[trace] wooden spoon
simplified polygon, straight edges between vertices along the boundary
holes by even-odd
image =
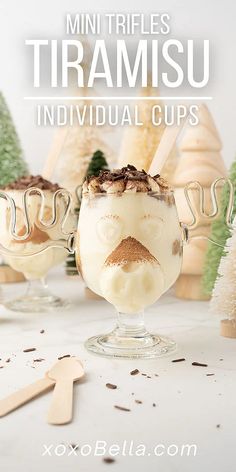
[[[47,391],[55,385],[55,381],[51,379],[45,374],[45,377],[17,391],[5,398],[0,401],[0,417],[4,416],[18,408],[31,400],[42,393]]]
[[[81,378],[84,374],[84,370],[82,365],[77,358],[64,358],[57,364],[48,372],[48,377],[52,380],[56,382],[53,394],[52,402],[48,414],[47,419],[48,423],[57,425],[70,423],[72,419],[73,407],[73,383]]]

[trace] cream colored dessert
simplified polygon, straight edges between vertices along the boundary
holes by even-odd
[[[0,212],[1,216],[0,223],[0,236],[2,245],[13,252],[16,252],[19,257],[10,256],[5,258],[6,262],[14,269],[23,273],[28,280],[32,280],[45,277],[49,270],[53,267],[63,262],[66,258],[68,254],[65,248],[56,248],[52,247],[41,253],[33,256],[25,256],[27,254],[43,250],[48,244],[50,240],[55,241],[60,239],[62,233],[61,226],[61,221],[66,209],[66,201],[64,197],[60,196],[57,201],[57,220],[52,228],[45,228],[40,221],[40,216],[39,214],[42,201],[41,196],[37,194],[30,194],[27,200],[27,208],[30,224],[33,227],[30,235],[26,240],[16,241],[11,234],[10,230],[11,210],[7,207],[7,203],[4,199],[0,198]],[[38,176],[28,176],[20,179],[12,184],[4,190],[14,201],[17,209],[17,215],[16,231],[17,235],[22,236],[26,234],[25,218],[23,208],[23,197],[24,193],[28,188],[35,187],[41,189],[45,199],[43,215],[43,221],[47,224],[52,220],[52,208],[53,196],[59,188],[57,184],[53,184]],[[74,218],[72,214],[68,217],[64,230],[69,231],[73,230]]]
[[[137,171],[134,166],[129,166],[113,172],[105,171],[98,177],[89,179],[83,186],[83,195],[79,221],[79,237],[77,243],[77,262],[83,276],[89,288],[106,299],[116,307],[118,311],[129,313],[136,313],[153,303],[174,283],[180,272],[182,256],[182,247],[181,230],[178,219],[173,194],[166,181],[157,176],[151,177],[144,172]]]

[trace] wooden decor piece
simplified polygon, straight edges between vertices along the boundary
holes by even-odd
[[[220,328],[220,332],[221,336],[231,338],[236,338],[236,324],[235,320],[234,320],[225,319],[221,321]]]
[[[62,128],[58,128],[60,129],[56,132],[55,137],[52,143],[52,146],[47,158],[42,172],[42,176],[47,180],[51,180],[54,171],[58,160],[61,153],[67,137],[69,129],[68,127],[64,127]]]
[[[208,109],[205,105],[200,105],[198,114],[199,120],[198,125],[192,126],[188,125],[185,129],[180,144],[180,156],[179,161],[174,178],[175,198],[180,221],[186,223],[190,222],[192,218],[184,193],[184,188],[188,182],[197,181],[202,185],[205,195],[206,209],[208,213],[211,210],[210,187],[213,181],[221,177],[226,177],[227,171],[220,153],[222,145],[217,131],[210,113]],[[208,241],[202,239],[190,241],[184,248],[183,255],[182,273],[176,285],[176,295],[180,298],[199,300],[207,300],[202,285],[202,278],[204,262]],[[200,216],[198,218],[198,227],[189,235],[200,236],[209,236],[211,231],[211,222]],[[191,198],[196,208],[196,213],[199,213],[199,195],[194,188],[191,192]]]
[[[181,274],[178,279],[175,285],[175,293],[177,297],[182,299],[197,300],[209,300],[208,296],[202,293],[201,282],[201,275],[183,274]]]
[[[16,271],[9,266],[7,265],[0,265],[0,284],[3,283],[14,283],[21,282],[25,281],[25,277],[24,277],[23,273],[19,272]]]

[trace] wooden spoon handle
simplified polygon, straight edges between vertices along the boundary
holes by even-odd
[[[21,389],[5,398],[0,401],[0,417],[4,416],[26,403],[43,392],[51,388],[55,385],[55,381],[47,377],[39,380]]]
[[[69,379],[63,379],[57,381],[53,392],[53,396],[51,405],[48,413],[47,420],[49,424],[53,424],[57,425],[70,423],[72,419],[73,403],[73,381]]]

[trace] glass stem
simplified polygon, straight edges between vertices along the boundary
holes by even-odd
[[[46,282],[45,278],[43,278],[39,279],[29,280],[28,285],[26,296],[29,297],[43,297],[48,295],[48,286]]]
[[[120,312],[117,312],[117,320],[116,333],[118,336],[127,337],[142,337],[148,334],[144,324],[144,313],[143,311],[141,312],[129,314]]]

